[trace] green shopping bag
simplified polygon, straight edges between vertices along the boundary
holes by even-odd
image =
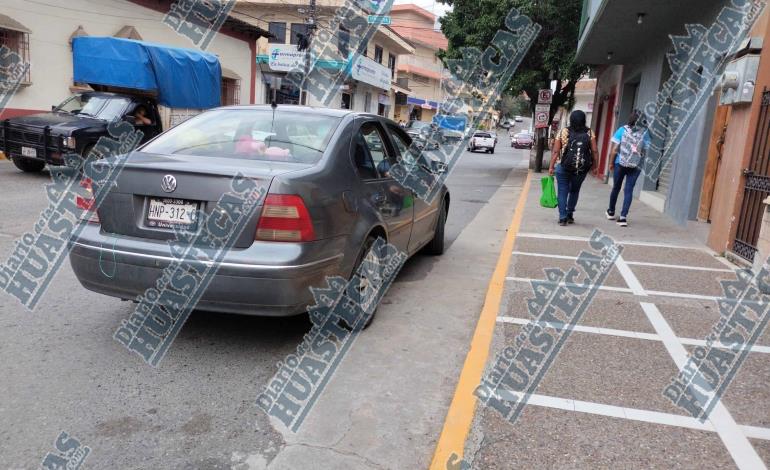
[[[554,184],[554,176],[547,176],[542,178],[541,177],[541,182],[542,194],[540,200],[541,206],[549,208],[554,208],[558,206],[558,201]]]

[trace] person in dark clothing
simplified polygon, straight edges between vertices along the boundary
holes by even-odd
[[[590,167],[593,155],[597,155],[597,147],[595,135],[586,125],[586,116],[583,111],[575,110],[570,115],[569,127],[563,129],[554,143],[551,155],[549,174],[556,177],[559,214],[559,224],[563,226],[574,223],[574,213],[578,199],[580,189]],[[587,156],[588,167],[577,171],[572,168],[566,168],[560,160],[578,139],[590,140],[590,150],[591,154]]]

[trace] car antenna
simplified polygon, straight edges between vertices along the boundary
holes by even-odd
[[[274,131],[274,127],[275,111],[277,107],[277,103],[274,99],[271,101],[272,115],[270,135],[269,137],[268,135],[268,139],[271,139],[271,137]]]

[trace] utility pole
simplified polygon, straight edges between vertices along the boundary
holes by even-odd
[[[316,27],[316,0],[310,0],[309,3],[308,16],[306,22],[306,28],[304,45],[305,49],[305,58],[304,77],[302,83],[302,88],[300,91],[302,105],[307,105],[308,103],[307,93],[311,61],[311,45]]]

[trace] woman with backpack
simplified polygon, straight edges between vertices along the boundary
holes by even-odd
[[[642,113],[638,110],[633,110],[629,117],[626,125],[621,127],[616,131],[611,140],[612,144],[610,155],[615,155],[614,159],[610,161],[609,169],[613,172],[613,185],[610,195],[609,206],[606,212],[607,219],[616,220],[615,211],[617,200],[625,178],[623,203],[620,216],[617,220],[617,224],[623,227],[628,226],[627,217],[633,198],[634,187],[641,172],[641,164],[648,141],[646,130],[643,125]]]
[[[575,110],[570,115],[569,124],[567,128],[562,129],[554,143],[551,155],[549,174],[556,176],[559,217],[559,225],[563,226],[574,223],[574,213],[578,199],[581,186],[588,172],[593,164],[593,155],[597,153],[597,146],[594,133],[586,125],[586,116],[583,111]]]

